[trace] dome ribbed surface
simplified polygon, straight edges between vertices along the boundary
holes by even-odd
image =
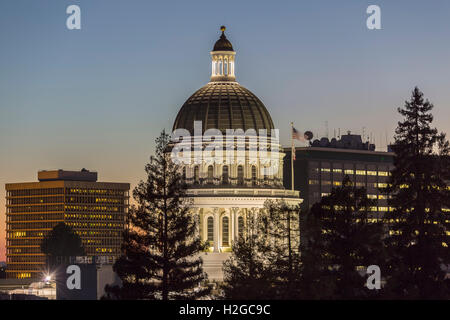
[[[216,42],[214,46],[213,51],[234,51],[231,43],[226,37],[223,33],[222,33],[221,37]]]
[[[220,129],[225,135],[226,129],[242,129],[245,131],[249,129],[254,129],[258,132],[259,129],[267,129],[268,136],[274,128],[273,122],[269,113],[263,103],[251,92],[236,82],[211,82],[206,85],[197,91],[184,103],[177,116],[174,124],[173,129],[187,129],[192,135],[194,132],[194,121],[202,121],[202,131],[212,128]]]

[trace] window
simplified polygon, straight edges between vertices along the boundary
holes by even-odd
[[[229,221],[228,217],[223,217],[222,222],[222,245],[224,246],[228,246],[229,244]]]
[[[194,183],[197,183],[198,185],[199,181],[199,168],[200,167],[196,166],[194,168]]]
[[[207,220],[207,240],[211,243],[213,243],[214,239],[214,222],[212,217],[208,217]]]
[[[213,166],[211,165],[209,166],[208,167],[208,183],[211,183],[209,184],[213,183]]]
[[[243,236],[244,230],[244,221],[243,217],[239,216],[241,217],[238,217],[238,235],[239,237]]]
[[[256,166],[252,166],[251,172],[252,174],[252,185],[254,186],[256,185],[257,177]]]
[[[229,182],[229,173],[228,168],[229,170],[228,166],[223,166],[222,173],[222,180],[223,184],[228,184]]]
[[[244,175],[243,166],[239,165],[241,166],[238,166],[237,170],[238,178],[238,185],[243,185],[244,183]]]
[[[182,172],[182,176],[183,180],[186,180],[186,167],[183,167]]]

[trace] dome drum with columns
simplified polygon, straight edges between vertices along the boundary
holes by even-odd
[[[267,139],[254,139],[248,136],[238,144],[238,139],[229,140],[223,139],[224,156],[226,147],[232,144],[235,150],[244,143],[245,147],[242,151],[223,161],[190,163],[182,166],[183,176],[189,186],[187,194],[192,200],[192,212],[198,220],[201,239],[210,243],[212,252],[230,252],[231,245],[243,231],[247,214],[256,214],[263,209],[265,201],[282,199],[293,205],[302,203],[298,191],[283,189],[283,159],[285,155],[271,131],[274,127],[271,117],[263,103],[251,92],[236,82],[235,71],[235,52],[231,43],[225,36],[225,27],[221,27],[222,33],[211,54],[211,81],[193,94],[182,106],[174,123],[173,130],[186,129],[194,136],[194,121],[201,121],[203,135],[207,129],[217,129],[225,135],[228,129],[240,130],[244,132],[254,132],[250,135],[260,138],[262,133],[267,132]],[[265,175],[263,168],[270,165],[272,160],[277,162],[276,171]],[[266,154],[257,153],[257,158],[253,157],[250,150],[261,149],[264,143],[268,146]],[[274,141],[278,148],[272,149]],[[202,142],[202,147],[208,145]]]

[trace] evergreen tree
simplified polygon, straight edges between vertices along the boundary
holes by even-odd
[[[61,222],[54,226],[54,227],[46,236],[41,243],[41,250],[47,257],[48,268],[53,269],[58,263],[62,263],[70,257],[86,255],[81,239],[78,234],[76,234],[72,228],[63,222]]]
[[[416,87],[413,91],[410,101],[406,101],[404,108],[398,108],[399,113],[405,118],[398,123],[393,149],[395,153],[394,162],[395,167],[391,174],[389,185],[384,191],[392,196],[388,203],[395,209],[387,214],[387,219],[391,222],[390,229],[390,235],[386,242],[390,255],[387,286],[393,298],[424,299],[449,298],[450,291],[449,280],[444,281],[446,273],[442,267],[450,264],[449,239],[447,235],[449,214],[445,212],[446,208],[450,208],[450,191],[447,183],[450,176],[449,145],[444,133],[438,134],[437,129],[430,127],[434,117],[430,112],[434,107],[428,100],[424,100],[423,93]]]
[[[383,258],[382,227],[381,223],[370,222],[370,208],[375,204],[373,200],[368,199],[365,188],[356,188],[347,176],[345,176],[341,187],[333,188],[331,194],[322,198],[320,202],[313,205],[307,218],[308,233],[302,254],[302,283],[301,288],[303,297],[311,299],[356,299],[373,297],[377,294],[366,288],[365,268],[370,265],[382,266]]]
[[[202,259],[196,256],[204,249],[197,232],[197,225],[193,216],[189,211],[189,205],[185,197],[186,185],[180,173],[180,169],[170,158],[169,136],[163,131],[156,141],[156,154],[150,158],[150,163],[146,165],[147,181],[141,181],[134,190],[133,195],[137,205],[132,207],[129,214],[129,228],[124,232],[123,256],[116,261],[114,269],[122,281],[122,286],[106,287],[109,298],[130,299],[195,299],[207,294],[208,290],[199,286],[206,280],[206,275],[202,269]]]
[[[276,290],[276,298],[283,299],[295,299],[300,297],[299,285],[300,283],[300,238],[299,219],[300,207],[289,205],[284,201],[266,201],[265,206],[265,212],[261,218],[262,222],[260,230],[261,234],[265,235],[268,247],[267,257],[270,262],[274,280],[275,280],[274,286]]]
[[[298,297],[299,271],[299,239],[298,216],[299,208],[290,206],[283,201],[267,201],[263,211],[247,213],[244,233],[232,247],[232,257],[224,263],[224,292],[226,298],[235,299],[293,299]]]
[[[237,241],[232,244],[232,250],[231,257],[225,261],[223,266],[224,280],[222,287],[226,299],[240,300],[273,299],[275,293],[273,289],[273,273],[267,257],[269,249],[259,230],[262,218],[251,211],[246,213],[245,218],[244,232],[239,237]]]

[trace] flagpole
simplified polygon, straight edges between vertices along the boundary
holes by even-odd
[[[291,122],[291,190],[294,191],[294,152],[295,152],[293,136],[293,122]]]

